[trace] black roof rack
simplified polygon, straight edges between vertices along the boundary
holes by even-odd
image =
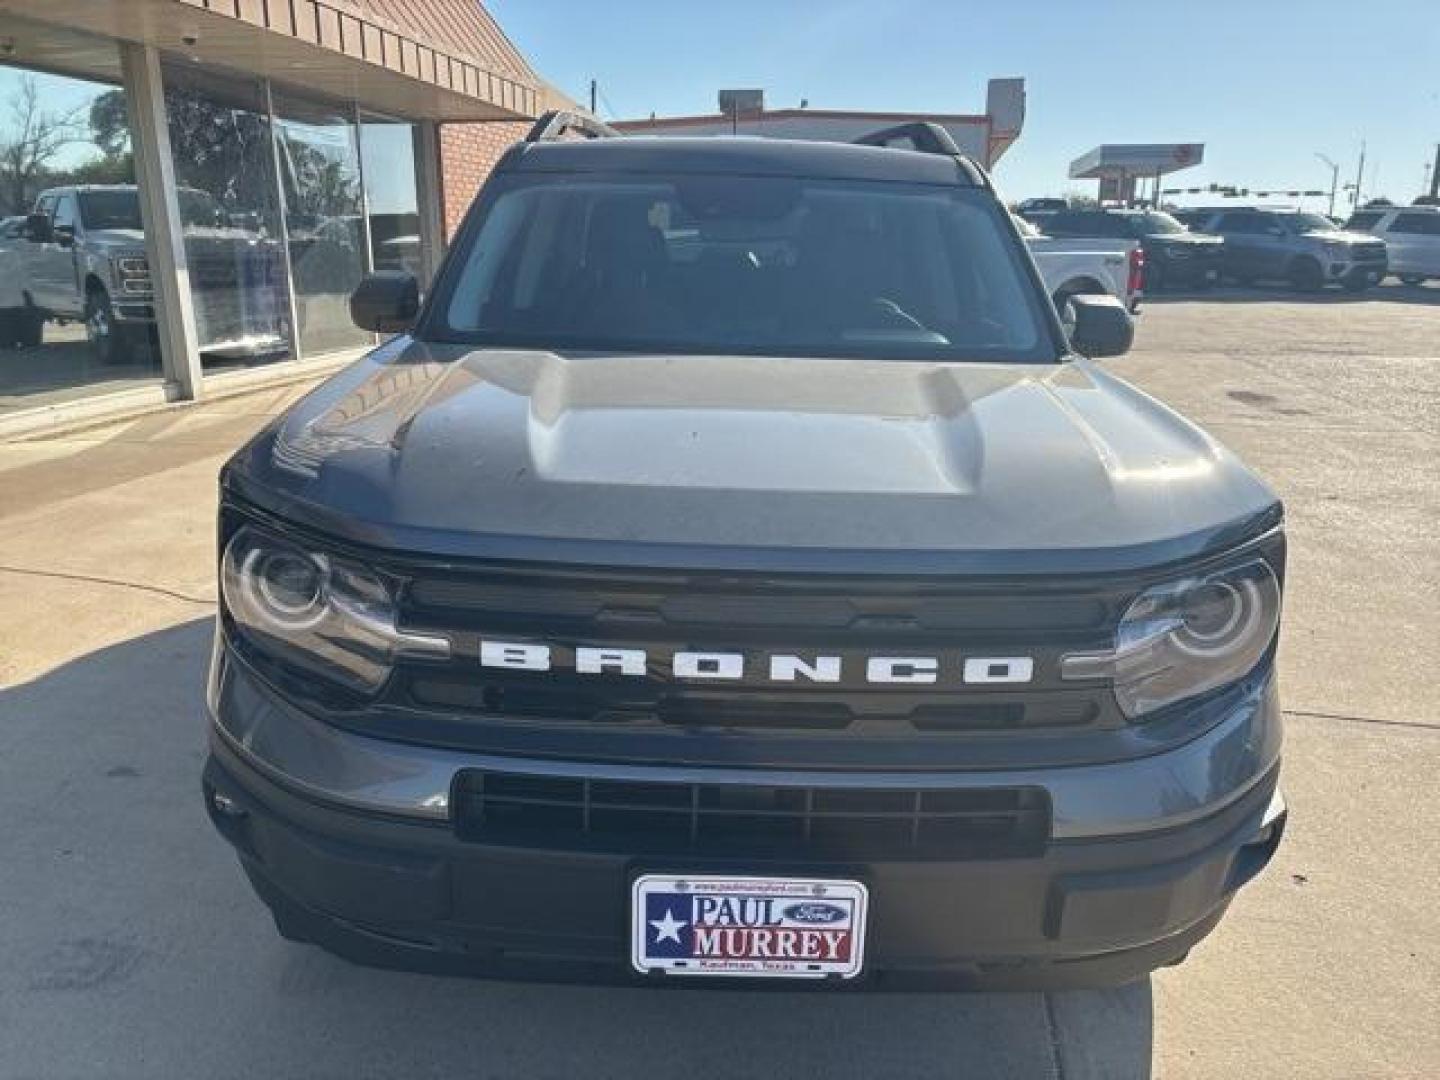
[[[972,181],[982,187],[991,188],[989,177],[982,167],[963,154],[951,135],[943,126],[932,121],[915,121],[875,131],[853,140],[853,144],[898,149],[951,157],[961,169],[969,174]]]
[[[619,137],[619,132],[596,118],[571,111],[554,110],[541,114],[523,140],[528,143],[557,140],[569,132],[575,132],[585,138],[600,138]]]
[[[856,144],[883,147],[909,149],[921,152],[957,157],[962,156],[960,149],[948,131],[936,122],[921,121],[908,123],[872,132],[854,140]]]

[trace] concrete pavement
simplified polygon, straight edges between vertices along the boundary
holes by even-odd
[[[201,689],[213,603],[214,474],[230,449],[301,391],[275,391],[0,449],[0,882],[0,1077],[259,1076],[628,1076],[638,1074],[1017,1077],[1432,1076],[1440,1073],[1440,882],[1435,837],[1440,835],[1440,681],[1434,662],[1440,600],[1440,406],[1433,375],[1440,338],[1440,289],[1385,289],[1364,299],[1278,300],[1239,294],[1150,304],[1133,354],[1113,367],[1204,424],[1265,474],[1288,501],[1292,553],[1281,669],[1290,730],[1284,783],[1293,808],[1291,829],[1275,863],[1185,965],[1119,991],[1047,995],[853,997],[731,991],[683,994],[457,981],[366,971],[279,939],[200,809]]]

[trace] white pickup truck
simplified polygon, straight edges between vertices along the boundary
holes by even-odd
[[[1034,225],[1017,215],[1012,215],[1017,228],[1023,236],[1056,308],[1067,325],[1074,319],[1068,310],[1070,298],[1077,295],[1111,295],[1121,300],[1132,313],[1137,311],[1142,297],[1143,255],[1138,241],[1085,238],[1057,238],[1043,235]]]
[[[155,319],[155,304],[136,185],[82,185],[51,188],[40,193],[28,218],[0,222],[0,344],[40,345],[44,322],[83,322],[90,346],[101,364],[130,363],[135,349],[149,338]],[[253,355],[282,349],[288,332],[279,241],[236,223],[211,195],[188,187],[177,191],[188,263],[188,273],[200,347],[207,354]]]

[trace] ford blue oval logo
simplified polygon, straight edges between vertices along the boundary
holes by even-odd
[[[811,924],[830,924],[844,920],[847,916],[845,909],[833,904],[821,902],[803,902],[790,905],[783,910],[785,917],[794,921]]]

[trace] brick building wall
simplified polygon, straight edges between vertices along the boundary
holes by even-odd
[[[534,121],[524,120],[463,123],[449,123],[441,125],[439,134],[441,166],[441,206],[446,238],[453,236],[471,203],[493,167],[505,150],[525,136]]]

